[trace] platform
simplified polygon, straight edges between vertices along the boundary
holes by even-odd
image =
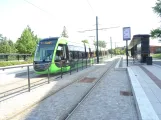
[[[139,117],[140,120],[161,120],[161,66],[155,64],[151,65],[146,65],[146,63],[141,63],[138,61],[136,61],[131,58],[129,58],[128,68],[127,65],[126,60],[126,56],[123,56],[122,67],[127,69],[131,83],[132,88],[134,96],[135,96],[135,100]]]
[[[160,75],[161,67],[155,64],[151,65],[142,64],[129,58],[128,68],[126,62],[126,58],[127,57],[123,56],[116,65],[114,69],[105,76],[100,84],[83,103],[78,110],[70,119],[85,120],[99,120],[97,119],[117,120],[161,120],[161,73]],[[7,119],[11,118],[14,120],[51,120],[56,119],[63,120],[65,117],[75,104],[77,104],[80,99],[87,89],[89,89],[93,83],[87,83],[78,81],[64,89],[60,91],[55,95],[53,94],[61,88],[59,87],[65,86],[69,83],[73,82],[86,76],[88,78],[99,78],[103,72],[107,68],[109,64],[113,59],[109,59],[103,64],[96,64],[93,66],[83,70],[77,73],[73,73],[62,78],[54,81],[49,84],[40,87],[35,89],[31,90],[31,92],[25,93],[4,101],[1,101],[0,106],[0,119]],[[26,110],[19,115],[14,117],[14,114],[17,114],[21,111],[28,108],[29,105],[31,109]]]

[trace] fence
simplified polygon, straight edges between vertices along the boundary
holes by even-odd
[[[59,63],[61,68],[61,70],[59,76],[60,77],[62,78],[65,73],[70,73],[70,75],[71,75],[73,71],[77,71],[77,72],[81,69],[86,68],[90,66],[93,66],[93,64],[97,63],[97,59],[95,58],[92,58],[88,59],[84,59],[71,62],[73,61],[68,62],[70,63],[64,63],[66,62],[62,61]],[[27,84],[25,86],[25,90],[29,90],[27,91],[30,92],[32,86],[34,85],[31,85],[35,83],[32,82],[31,84],[30,77],[31,79],[30,74],[30,67],[34,65],[18,65],[20,66],[5,67],[1,67],[0,70],[4,70],[14,68],[18,68],[27,67]],[[19,86],[21,87],[11,89],[0,93],[0,98],[2,98],[10,95],[24,90],[24,86]],[[72,66],[73,62],[77,62],[73,64],[76,64],[76,67],[70,67],[70,70],[65,72],[63,72],[63,68],[66,66]],[[49,85],[50,81],[50,75],[51,75],[49,71],[49,69],[48,67],[47,81],[46,80],[45,78],[45,83],[47,82]],[[104,58],[107,58],[105,57],[100,57],[100,62],[103,61]],[[90,61],[92,60],[93,62]]]
[[[26,60],[32,57],[32,55],[30,54],[16,54],[18,53],[6,54],[0,53],[0,61],[8,61],[19,60],[17,61],[22,60]]]

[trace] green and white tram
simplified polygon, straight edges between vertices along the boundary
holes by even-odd
[[[82,66],[82,63],[80,62],[78,65],[78,61],[81,61],[85,62],[86,61],[93,62],[93,59],[90,59],[96,57],[95,51],[96,53],[96,51],[94,46],[89,47],[91,46],[89,44],[85,44],[82,42],[79,43],[71,42],[66,38],[62,37],[54,37],[50,38],[47,38],[40,40],[37,46],[35,53],[33,65],[34,65],[34,69],[37,74],[47,74],[49,69],[49,73],[57,73],[61,71],[62,62],[64,64],[63,68],[63,72],[65,71],[69,71],[71,66],[72,68]],[[107,51],[103,52],[106,53],[107,53]],[[84,65],[85,67],[85,64]]]

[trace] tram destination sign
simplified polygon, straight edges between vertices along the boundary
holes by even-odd
[[[53,41],[41,41],[40,44],[43,45],[49,45],[53,44]]]
[[[131,28],[129,27],[123,27],[123,40],[131,40]]]

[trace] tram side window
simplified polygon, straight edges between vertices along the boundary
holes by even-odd
[[[73,51],[69,51],[69,58],[70,60],[74,59],[74,56]]]
[[[85,52],[81,52],[82,56],[82,59],[86,58],[85,57]]]
[[[69,54],[69,58],[70,60],[74,59],[74,46],[70,45],[68,45]]]
[[[82,59],[82,53],[83,52],[79,51],[79,59]]]
[[[78,59],[78,51],[74,51],[74,59]]]
[[[59,45],[57,48],[55,58],[56,63],[57,62],[61,61],[61,58],[63,54],[63,47]]]
[[[62,44],[58,45],[55,57],[55,61],[58,62],[62,60],[66,60],[67,58],[67,53],[66,49],[67,51],[66,45],[60,45]]]

